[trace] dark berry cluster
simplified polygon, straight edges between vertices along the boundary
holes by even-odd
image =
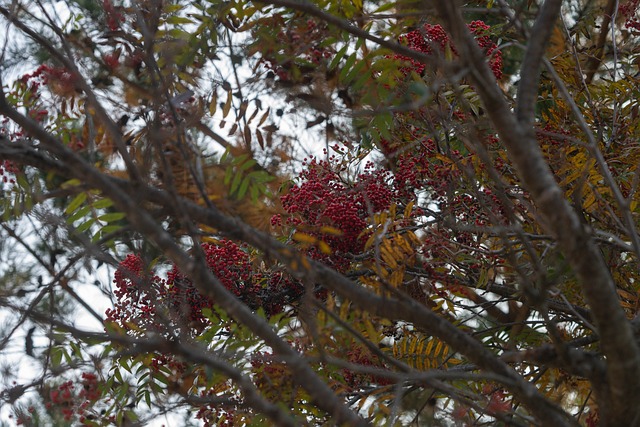
[[[449,42],[449,37],[443,28],[439,25],[424,24],[421,28],[407,33],[399,38],[399,42],[413,50],[427,54],[432,54],[434,46],[439,51],[443,51]],[[401,72],[405,75],[409,75],[412,71],[422,75],[426,67],[426,65],[414,59],[401,55],[395,55],[394,58],[407,63],[406,67],[401,68]]]
[[[120,9],[114,6],[111,0],[103,0],[102,5],[105,16],[105,21],[107,28],[111,31],[117,31],[125,20],[124,16],[121,12]]]
[[[294,380],[290,371],[285,364],[277,359],[272,353],[266,352],[259,352],[254,355],[251,360],[251,368],[253,380],[259,390],[263,393],[276,401],[291,401],[294,396]]]
[[[298,83],[305,80],[304,72],[306,68],[316,66],[322,63],[327,63],[334,55],[334,49],[326,43],[329,29],[326,23],[310,18],[306,20],[297,20],[285,23],[280,15],[263,19],[273,22],[273,28],[282,28],[275,37],[275,42],[270,47],[260,46],[261,60],[267,69],[271,70],[282,82]]]
[[[468,28],[474,35],[479,46],[485,53],[489,60],[490,66],[497,80],[502,79],[502,67],[503,65],[502,54],[495,43],[490,39],[490,26],[479,19],[468,24]]]
[[[115,324],[128,331],[143,331],[147,329],[156,331],[163,328],[156,322],[156,305],[159,300],[160,292],[159,285],[163,282],[159,277],[146,273],[142,258],[137,255],[129,254],[120,264],[114,275],[114,281],[115,286],[114,295],[116,299],[113,309],[107,309],[106,314],[107,322]]]
[[[394,185],[400,197],[412,197],[416,190],[430,188],[433,192],[433,198],[437,200],[445,197],[452,181],[459,177],[460,173],[453,162],[445,162],[438,155],[438,147],[432,139],[426,139],[414,148],[397,155],[394,176]],[[414,141],[420,141],[421,135],[414,135]],[[452,155],[459,156],[459,152],[455,151]]]
[[[394,382],[388,378],[364,373],[360,373],[347,369],[343,369],[342,373],[346,384],[354,389],[358,389],[373,384],[377,384],[382,386],[391,384]],[[347,361],[351,363],[367,367],[374,367],[382,369],[386,368],[376,355],[374,355],[367,349],[357,345],[352,345],[351,349],[347,352]]]
[[[82,425],[92,425],[90,421],[96,418],[94,406],[102,396],[101,388],[101,382],[95,374],[86,372],[81,375],[80,381],[66,381],[54,388],[49,390],[48,395],[44,397],[46,410],[51,414],[53,419],[62,418],[64,421],[69,422],[76,420]]]
[[[8,160],[2,160],[0,163],[0,176],[2,176],[2,180],[4,183],[8,183],[15,184],[15,175],[20,172],[14,163]]]
[[[119,50],[115,50],[107,54],[103,55],[103,61],[106,67],[110,70],[114,70],[118,68],[120,64],[120,57],[121,53]]]
[[[330,255],[312,248],[309,255],[324,262],[343,272],[350,264],[354,255],[362,253],[367,237],[363,233],[368,224],[368,218],[373,214],[388,209],[394,198],[394,191],[391,185],[391,173],[384,170],[375,170],[372,164],[366,165],[364,172],[358,175],[352,182],[340,175],[346,171],[333,163],[337,160],[333,157],[326,161],[311,160],[305,164],[306,168],[300,175],[300,183],[292,188],[281,200],[283,207],[292,216],[287,219],[289,225],[297,226],[306,233],[311,234],[326,242],[332,251]],[[340,235],[323,233],[323,227],[330,227],[340,231]]]
[[[444,52],[448,46],[452,53],[457,54],[455,47],[451,42],[450,38],[442,26],[438,25],[425,24],[420,28],[407,33],[399,38],[399,42],[416,51],[427,54],[433,54],[435,49],[439,52]],[[490,26],[480,20],[471,22],[467,25],[469,29],[474,35],[480,48],[482,48],[489,59],[490,66],[496,78],[499,79],[502,77],[502,54],[495,43],[489,38]],[[426,69],[426,65],[414,59],[401,55],[394,55],[393,58],[408,64],[399,70],[406,76],[412,72],[422,75]]]
[[[637,16],[637,12],[640,5],[640,0],[629,0],[625,2],[620,2],[618,9],[618,14],[625,19],[625,27],[630,30],[635,31],[636,36],[640,30],[640,21]]]
[[[63,97],[75,96],[78,80],[78,76],[70,71],[62,67],[53,67],[46,64],[42,64],[32,73],[23,75],[20,80],[32,93],[36,93],[41,85],[48,85],[52,92]]]
[[[197,290],[189,279],[174,266],[164,278],[147,271],[140,256],[130,254],[120,264],[114,275],[116,301],[113,308],[106,311],[107,323],[113,323],[135,335],[149,331],[165,333],[176,327],[186,327],[198,334],[207,324],[207,320],[202,313],[203,309],[213,307],[214,301]],[[261,308],[270,316],[282,312],[286,306],[297,300],[305,290],[300,283],[281,271],[258,270],[253,266],[248,252],[233,242],[223,239],[217,244],[203,244],[202,249],[206,257],[207,265],[223,286],[233,293],[253,310]]]
[[[203,427],[232,427],[240,425],[247,425],[247,420],[239,410],[242,405],[240,399],[232,397],[228,399],[228,403],[223,407],[219,405],[205,405],[200,407],[195,417],[203,422]],[[203,398],[215,396],[216,392],[212,389],[210,389],[201,393]]]

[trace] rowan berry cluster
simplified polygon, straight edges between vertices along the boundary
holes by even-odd
[[[431,197],[437,202],[445,200],[453,182],[462,175],[454,161],[444,162],[439,154],[437,144],[431,139],[427,139],[420,143],[412,150],[408,150],[396,156],[396,169],[394,175],[394,184],[400,197],[408,197],[413,196],[415,191],[428,188],[432,193]],[[456,160],[461,160],[462,156],[458,150],[450,150],[449,157]],[[417,141],[421,140],[422,136],[414,135]]]
[[[47,397],[45,395],[45,406],[54,419],[62,418],[64,421],[69,422],[77,419],[80,424],[84,425],[91,420],[96,418],[93,408],[94,404],[102,397],[102,393],[100,389],[100,382],[96,374],[84,372],[79,381],[73,381],[69,380],[50,390]]]
[[[489,59],[490,68],[491,68],[497,80],[501,79],[503,74],[502,69],[503,65],[502,54],[497,45],[490,39],[490,26],[480,20],[476,20],[467,25],[470,31],[475,37],[479,47],[485,52],[485,54]]]
[[[422,28],[414,30],[400,37],[399,42],[413,50],[427,54],[432,54],[434,46],[440,52],[444,51],[445,47],[449,44],[449,38],[442,26],[438,25],[424,24]],[[414,59],[401,55],[395,55],[394,59],[408,63],[406,67],[401,68],[401,72],[405,75],[415,72],[421,75],[424,73],[426,66],[425,64]]]
[[[628,30],[640,31],[640,20],[638,19],[636,14],[640,5],[640,0],[628,0],[628,1],[620,3],[618,9],[618,14],[625,19],[625,26]]]
[[[364,373],[360,373],[347,369],[343,369],[342,373],[346,384],[355,389],[356,389],[373,384],[377,384],[382,386],[392,384],[394,382],[388,378]],[[347,354],[347,361],[351,363],[360,365],[366,367],[371,367],[383,369],[386,368],[379,358],[366,349],[361,346],[353,345]]]
[[[297,83],[305,79],[303,73],[307,67],[316,66],[331,59],[335,53],[332,47],[325,43],[328,36],[328,26],[324,22],[313,19],[302,20],[285,23],[279,15],[264,19],[272,20],[274,28],[285,28],[277,33],[273,46],[278,49],[261,47],[262,58],[261,62],[281,80],[279,81]]]
[[[77,75],[63,67],[54,67],[46,64],[42,64],[32,73],[23,75],[19,80],[33,95],[37,94],[39,88],[44,85],[48,86],[51,92],[62,97],[69,97],[75,95],[77,86],[79,80]]]
[[[451,42],[449,36],[441,25],[424,24],[421,28],[412,31],[400,37],[398,42],[416,51],[429,55],[434,54],[434,48],[438,52],[444,52],[447,46],[453,54],[457,54],[455,47]],[[473,21],[467,25],[468,28],[475,37],[480,48],[484,50],[496,79],[502,78],[502,54],[495,43],[491,40],[489,34],[491,27],[482,21]],[[425,71],[426,65],[421,62],[403,55],[396,54],[392,57],[408,65],[399,69],[405,76],[413,72],[422,75]]]
[[[103,0],[102,4],[103,10],[105,14],[105,21],[107,28],[111,31],[117,31],[125,20],[124,16],[119,9],[114,6],[111,0]]]
[[[114,70],[118,68],[120,64],[120,51],[116,50],[107,54],[103,55],[103,61],[106,66],[109,70]]]
[[[259,352],[252,357],[251,362],[251,367],[253,380],[259,390],[263,393],[276,401],[291,401],[294,397],[294,379],[290,371],[283,362],[279,361],[272,353],[266,352]]]
[[[218,405],[209,405],[201,406],[196,414],[195,418],[201,420],[203,423],[203,427],[232,427],[240,425],[246,425],[246,419],[239,413],[238,409],[241,405],[240,399],[230,398],[229,403],[225,404],[224,408]],[[210,389],[209,390],[202,392],[202,397],[214,396],[215,394],[214,390]]]
[[[107,309],[106,314],[107,323],[114,323],[125,330],[133,331],[149,329],[156,332],[161,327],[156,320],[156,305],[159,300],[159,293],[158,284],[163,282],[160,278],[146,272],[142,258],[137,255],[129,254],[120,264],[114,275],[114,283],[116,287],[114,293],[116,300],[113,309]]]
[[[395,196],[391,183],[392,174],[384,170],[374,170],[372,163],[366,165],[363,173],[359,174],[353,182],[340,175],[346,171],[333,163],[338,159],[332,157],[325,161],[320,161],[314,158],[305,163],[306,168],[299,176],[300,183],[292,188],[280,199],[285,211],[291,215],[287,220],[288,225],[298,226],[305,232],[325,241],[331,249],[331,254],[322,253],[314,248],[310,249],[310,256],[326,263],[339,271],[345,271],[351,263],[354,255],[362,253],[367,237],[363,232],[368,224],[368,218],[373,214],[389,208]],[[325,234],[321,230],[324,225],[341,231],[340,235]]]
[[[20,172],[14,163],[8,160],[2,160],[0,163],[0,176],[2,176],[2,180],[4,183],[8,183],[15,184],[15,175]]]
[[[198,332],[209,323],[202,313],[203,309],[213,307],[214,301],[200,292],[184,274],[174,265],[164,278],[146,270],[141,256],[130,254],[120,264],[114,275],[116,301],[113,308],[106,311],[107,322],[112,322],[133,334],[151,331],[166,333],[177,327],[187,327],[194,332]],[[248,252],[234,242],[223,239],[217,244],[203,244],[202,247],[209,269],[225,288],[232,292],[252,309],[263,308],[266,314],[270,316],[282,312],[286,306],[300,297],[304,290],[301,284],[283,272],[277,271],[259,271],[253,266]]]

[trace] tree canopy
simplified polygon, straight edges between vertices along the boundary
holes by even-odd
[[[49,1],[0,0],[3,33],[0,63],[0,310],[0,394],[4,423],[26,425],[134,426],[156,422],[211,426],[274,425],[389,425],[640,426],[640,234],[640,124],[637,101],[640,96],[639,0],[472,0],[466,1],[390,0],[81,0]]]

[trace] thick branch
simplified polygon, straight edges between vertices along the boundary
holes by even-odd
[[[537,98],[539,77],[542,59],[549,40],[561,9],[562,0],[548,0],[543,3],[531,33],[536,36],[529,38],[526,53],[520,69],[521,77],[518,87],[518,102],[516,110],[516,115],[518,120],[524,128],[532,126],[534,121],[535,103]]]
[[[611,21],[619,2],[616,0],[608,0],[601,24],[593,55],[589,58],[584,68],[586,75],[585,82],[587,85],[591,83],[597,71],[601,64],[604,53],[604,48],[610,29]]]

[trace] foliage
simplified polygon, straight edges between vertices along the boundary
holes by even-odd
[[[144,425],[161,416],[181,425],[633,425],[639,415],[640,373],[638,262],[638,64],[637,57],[638,1],[443,2],[358,0],[301,2],[288,0],[246,1],[81,0],[60,4],[0,1],[2,22],[21,39],[19,49],[4,40],[0,96],[1,256],[0,304],[7,319],[0,332],[0,353],[8,367],[17,352],[32,374],[1,367],[3,416],[25,425]]]

